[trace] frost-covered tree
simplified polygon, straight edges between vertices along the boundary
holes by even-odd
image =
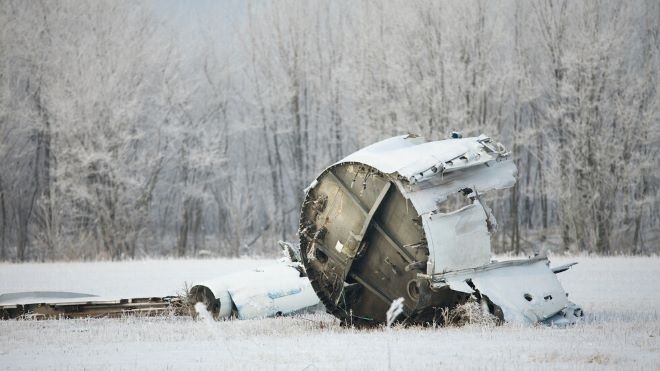
[[[656,254],[660,232],[657,190],[659,99],[658,90],[660,9],[657,1],[503,1],[344,1],[322,2],[288,1],[201,3],[110,1],[7,1],[0,3],[0,259],[115,259],[155,255],[194,255],[202,252],[220,255],[273,254],[276,239],[295,239],[302,191],[320,170],[360,147],[393,135],[411,132],[442,140],[454,129],[466,135],[489,134],[509,147],[520,170],[516,187],[489,200],[502,227],[493,245],[498,252],[530,253],[539,250]]]

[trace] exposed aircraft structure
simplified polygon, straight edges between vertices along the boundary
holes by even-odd
[[[545,256],[501,262],[491,261],[490,236],[496,229],[495,217],[480,195],[489,191],[508,188],[515,184],[516,168],[504,146],[483,135],[464,139],[457,135],[452,139],[430,142],[413,134],[391,138],[359,150],[323,171],[308,187],[300,218],[301,257],[312,285],[327,310],[346,323],[369,326],[384,323],[389,304],[403,297],[403,318],[409,323],[429,323],[436,320],[438,309],[455,307],[473,297],[488,307],[490,312],[502,320],[524,323],[570,323],[583,314],[581,309],[570,302],[555,275],[562,269],[552,271]]]
[[[107,317],[120,317],[126,315],[135,315],[146,316],[161,315],[170,313],[187,315],[191,314],[190,309],[183,302],[180,297],[174,296],[138,298],[105,298],[90,294],[66,292],[21,292],[0,295],[0,319],[12,319],[16,318],[33,319],[68,318]]]

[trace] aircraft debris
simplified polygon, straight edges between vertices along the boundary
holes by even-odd
[[[191,303],[202,302],[215,319],[225,319],[234,317],[240,319],[249,319],[269,317],[291,314],[317,305],[319,301],[307,278],[301,263],[294,261],[283,263],[228,275],[195,285],[190,289],[188,297]],[[280,243],[288,252],[292,252],[294,245]]]
[[[556,276],[576,263],[551,268],[546,256],[499,262],[492,260],[490,238],[497,228],[495,217],[481,195],[490,191],[509,188],[515,184],[517,170],[504,146],[486,136],[463,138],[460,133],[452,133],[452,139],[431,142],[412,134],[388,139],[361,149],[324,170],[305,191],[299,226],[300,245],[279,242],[287,258],[278,264],[228,275],[194,285],[184,297],[171,296],[150,298],[110,299],[75,293],[21,293],[0,295],[0,313],[3,319],[104,316],[120,316],[128,313],[146,315],[169,313],[195,316],[194,304],[201,303],[215,319],[237,318],[246,319],[284,315],[314,307],[320,302],[343,323],[358,326],[391,325],[395,319],[412,324],[430,324],[442,319],[437,314],[472,300],[500,320],[525,324],[541,323],[563,325],[574,323],[583,315],[580,307],[570,302]]]
[[[190,314],[190,310],[178,296],[135,298],[105,298],[94,295],[80,293],[60,292],[20,292],[0,295],[0,318],[4,320],[17,318],[30,319],[119,317],[127,315],[151,316],[169,314]]]
[[[509,188],[515,184],[517,169],[503,145],[484,135],[468,138],[456,133],[451,139],[430,142],[416,135],[394,137],[363,148],[324,170],[307,188],[300,219],[301,258],[313,287],[328,311],[347,324],[366,326],[387,323],[386,313],[393,301],[403,298],[403,315],[406,323],[430,323],[437,320],[437,309],[452,308],[474,297],[501,320],[527,324],[541,322],[559,324],[571,323],[583,314],[581,309],[569,301],[555,274],[568,269],[571,265],[550,269],[546,256],[502,262],[491,261],[490,236],[497,230],[495,216],[479,195],[490,191]]]
[[[288,257],[272,265],[222,276],[212,280],[193,285],[186,296],[174,296],[139,298],[104,298],[89,294],[62,292],[38,292],[0,294],[0,319],[21,318],[40,319],[57,318],[110,317],[118,317],[129,314],[145,316],[164,315],[168,314],[197,316],[194,305],[201,302],[215,319],[250,319],[270,317],[291,314],[316,306],[319,300],[306,277],[304,269],[296,256],[297,246],[281,241],[280,245]]]

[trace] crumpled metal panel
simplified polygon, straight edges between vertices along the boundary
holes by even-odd
[[[507,159],[508,153],[500,144],[492,142],[489,137],[482,135],[475,137],[428,142],[422,137],[406,135],[390,138],[366,147],[348,156],[337,163],[362,163],[373,167],[386,174],[394,174],[403,181],[396,182],[403,195],[410,200],[420,214],[429,213],[436,209],[438,204],[445,201],[447,196],[466,188],[475,188],[482,193],[497,189],[511,188],[516,182],[517,169],[513,161]],[[314,187],[316,180],[309,187]]]
[[[409,183],[414,184],[424,181],[440,173],[446,173],[475,166],[489,162],[506,155],[504,148],[492,142],[488,137],[483,135],[476,137],[428,142],[422,137],[407,135],[390,138],[366,147],[346,157],[341,162],[357,162],[369,165],[387,174],[398,174]]]
[[[434,287],[441,287],[448,284],[451,289],[471,293],[478,292],[500,308],[505,321],[522,324],[531,324],[544,321],[561,311],[570,305],[566,294],[555,274],[549,267],[549,261],[544,257],[530,259],[495,263],[471,270],[455,272],[441,276],[434,276]]]
[[[516,181],[517,169],[514,162],[510,160],[501,160],[497,161],[493,161],[487,165],[482,166],[477,169],[470,169],[439,175],[424,182],[413,185],[404,185],[400,183],[396,184],[405,191],[404,195],[409,199],[420,214],[424,214],[432,212],[437,209],[438,204],[446,201],[448,196],[456,193],[465,188],[475,189],[480,193],[485,193],[494,190],[499,190],[512,187]]]

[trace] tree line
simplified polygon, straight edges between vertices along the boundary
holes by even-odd
[[[457,130],[468,136],[484,133],[508,146],[519,169],[516,187],[488,197],[501,229],[493,240],[495,251],[526,255],[539,250],[609,254],[658,254],[660,243],[660,220],[658,210],[659,125],[660,5],[657,1],[461,1],[297,1],[198,3],[111,1],[6,1],[0,2],[0,260],[78,260],[207,255],[231,256],[275,254],[277,239],[295,240],[304,187],[325,167],[361,147],[394,135],[416,133],[435,141]]]

